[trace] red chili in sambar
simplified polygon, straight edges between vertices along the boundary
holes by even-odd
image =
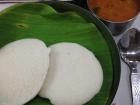
[[[114,21],[115,22],[119,22],[123,21],[128,20],[136,16],[140,10],[140,0],[89,0],[88,2],[89,8],[93,10],[96,14],[98,16],[106,20]]]

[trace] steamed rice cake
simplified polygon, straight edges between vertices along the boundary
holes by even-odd
[[[78,44],[72,43],[59,43],[51,46],[50,45],[51,50],[50,59],[50,65],[49,70],[47,74],[46,79],[42,88],[39,94],[41,97],[49,99],[53,105],[82,105],[89,101],[90,100],[99,92],[102,85],[103,79],[103,74],[101,66],[99,62],[92,52]]]
[[[24,39],[13,42],[12,42],[1,48],[0,53],[0,105],[23,105],[37,95],[42,85],[44,80],[47,73],[48,68],[49,64],[49,53],[50,51],[42,41],[35,39]]]

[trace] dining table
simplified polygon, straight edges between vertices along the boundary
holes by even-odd
[[[119,87],[117,91],[116,95],[112,103],[112,105],[132,105],[132,98],[131,93],[130,78],[130,71],[128,66],[121,60],[121,73]],[[133,28],[132,27],[139,29],[137,30],[140,30],[140,14],[139,14],[136,19],[132,26],[129,28]],[[1,11],[9,7],[10,6],[14,5],[14,3],[0,3],[0,11]],[[86,2],[81,2],[77,0],[76,2],[70,2],[68,3],[73,3],[82,7],[86,9],[87,9]],[[117,43],[123,34],[119,34],[121,35],[113,36],[112,36],[114,39],[116,43],[117,45]],[[139,68],[140,71],[140,64],[138,68]]]

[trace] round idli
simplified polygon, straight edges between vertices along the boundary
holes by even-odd
[[[92,52],[78,44],[72,43],[60,43],[50,46],[51,50],[50,59],[50,66],[47,75],[46,79],[42,88],[39,94],[41,97],[49,99],[53,105],[82,105],[89,101],[90,100],[99,92],[102,85],[103,79],[103,73],[102,68],[99,62],[96,58]]]
[[[49,64],[49,55],[50,51],[43,42],[37,39],[23,39],[21,40],[15,41],[8,44],[2,48],[1,47],[0,54],[0,105],[22,105],[24,104],[36,96],[40,90],[40,88],[41,88],[46,76]]]

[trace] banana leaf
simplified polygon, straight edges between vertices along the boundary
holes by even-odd
[[[112,42],[113,44],[112,49],[101,31],[97,28],[95,24],[86,20],[83,16],[78,14],[74,11],[68,10],[67,11],[63,10],[57,11],[57,5],[55,9],[45,3],[27,3],[25,4],[17,4],[5,10],[0,13],[0,47],[2,47],[8,43],[19,39],[30,38],[36,38],[41,40],[45,42],[47,46],[49,46],[56,43],[63,42],[70,42],[77,43],[85,47],[91,51],[93,52],[100,62],[102,66],[104,75],[104,79],[102,87],[100,91],[92,100],[85,104],[86,105],[102,105],[111,104],[111,102],[114,96],[116,91],[119,79],[119,73],[117,74],[118,80],[113,80],[116,79],[113,75],[114,71],[114,63],[111,50],[116,46],[115,46],[113,40]],[[52,105],[48,99],[44,99],[38,96],[32,100],[28,103],[24,104],[27,105]],[[115,84],[112,82],[117,81]],[[114,55],[116,54],[118,58],[118,56],[116,53]],[[111,38],[109,39],[112,40]],[[116,47],[115,50],[116,51]]]

